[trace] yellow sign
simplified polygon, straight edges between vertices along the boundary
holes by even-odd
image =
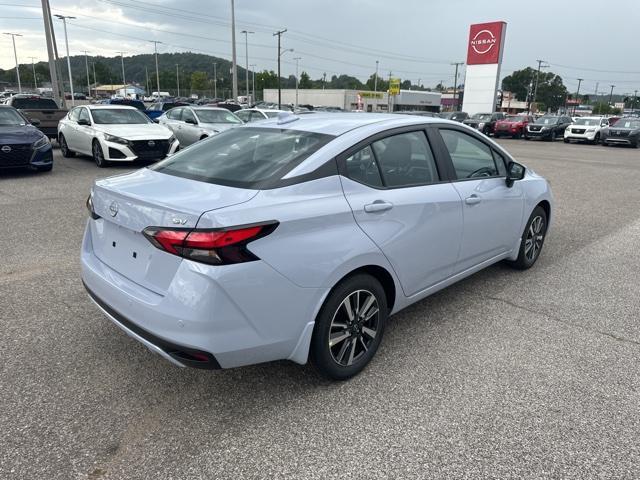
[[[389,94],[393,96],[398,95],[399,95],[400,91],[400,79],[398,78],[391,78],[389,82]]]
[[[363,92],[359,92],[359,94],[362,98],[377,99],[384,99],[383,94],[382,92],[362,91]]]

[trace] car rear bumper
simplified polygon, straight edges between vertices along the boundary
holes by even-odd
[[[162,292],[152,291],[122,275],[101,261],[93,252],[91,229],[86,229],[81,256],[82,280],[92,299],[109,318],[128,334],[176,365],[204,368],[228,368],[282,359],[305,363],[307,359],[308,345],[316,312],[329,289],[298,287],[261,260],[226,266],[211,266],[183,260],[166,290]]]

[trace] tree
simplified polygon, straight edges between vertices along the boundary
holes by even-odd
[[[535,69],[528,67],[521,70],[515,71],[510,75],[504,78],[502,82],[502,90],[514,93],[517,99],[521,101],[527,101],[527,96],[528,92],[533,98],[533,92],[535,89],[536,79],[538,77],[536,101],[542,104],[547,108],[555,110],[562,106],[567,96],[568,92],[560,76],[552,72],[542,72],[538,73]]]
[[[299,84],[299,88],[304,89],[308,89],[313,88],[311,80],[309,75],[307,72],[303,71],[300,76]]]
[[[196,71],[191,74],[191,90],[202,91],[208,88],[208,77],[206,73],[201,71]]]
[[[388,90],[388,81],[378,75],[377,82],[377,91],[383,92]],[[367,90],[374,91],[374,87],[376,87],[376,76],[374,72],[365,83],[365,87]]]
[[[600,102],[593,108],[592,113],[595,114],[599,114],[604,115],[613,113],[611,107],[607,104],[603,102]]]

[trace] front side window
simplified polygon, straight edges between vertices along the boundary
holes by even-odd
[[[487,145],[468,134],[459,131],[442,129],[440,132],[449,153],[458,179],[465,179],[500,176],[500,173],[495,164],[491,150]]]
[[[73,121],[77,122],[80,112],[80,107],[75,107],[77,108],[73,108],[69,113],[69,119]]]
[[[193,123],[194,124],[196,123],[196,119],[193,112],[189,109],[188,108],[184,108],[182,114],[182,121],[187,122]]]
[[[236,112],[236,116],[242,120],[242,121],[247,122],[249,121],[249,118],[251,114],[251,111],[245,110],[240,111]]]
[[[147,116],[136,109],[114,108],[101,108],[99,109],[94,109],[92,113],[95,124],[146,124],[151,123]]]
[[[235,128],[220,133],[205,141],[199,142],[148,168],[163,173],[205,182],[244,188],[258,188],[261,183],[281,178],[285,174],[334,138],[330,135],[302,131],[279,129],[245,128]]]
[[[373,152],[370,146],[365,147],[347,158],[345,162],[346,165],[347,175],[351,179],[369,186],[378,188],[383,187],[383,183],[380,174]]]
[[[169,119],[176,120],[180,120],[182,112],[182,108],[174,108],[176,109],[169,110],[166,114],[166,115]]]
[[[372,145],[381,173],[385,187],[395,187],[430,184],[438,181],[438,176],[434,158],[424,132],[418,131],[395,135],[375,142]]]

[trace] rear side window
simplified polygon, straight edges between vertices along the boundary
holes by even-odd
[[[419,131],[400,134],[388,137],[373,143],[373,149],[381,171],[385,186],[390,187],[395,187],[430,184],[438,181],[438,177],[434,159],[424,132]]]
[[[173,156],[148,168],[159,172],[200,181],[243,188],[260,188],[261,183],[277,180],[335,137],[318,133],[280,129],[246,128],[242,127],[229,130],[218,134],[207,140],[199,142]]]
[[[51,110],[55,110],[59,108],[53,99],[41,98],[16,98],[12,100],[11,104],[14,108],[19,109],[34,109]]]
[[[473,137],[465,133],[455,130],[440,129],[440,132],[449,153],[458,179],[465,179],[500,176],[500,174],[495,164],[491,149],[487,145]]]

